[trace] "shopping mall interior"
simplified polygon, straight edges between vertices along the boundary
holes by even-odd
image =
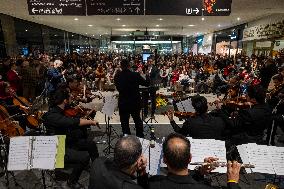
[[[284,0],[0,0],[0,188],[22,189],[57,188],[121,189],[198,188],[259,189],[279,189],[284,187]]]

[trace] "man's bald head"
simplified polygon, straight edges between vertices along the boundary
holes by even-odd
[[[134,136],[128,136],[120,139],[118,141],[115,146],[114,153],[114,161],[116,165],[117,165],[119,169],[125,169],[130,167],[138,160],[142,153],[142,146],[138,138]]]
[[[172,169],[177,170],[187,169],[188,165],[190,162],[190,156],[191,158],[190,151],[190,143],[188,139],[182,135],[175,133],[171,134],[166,138],[166,139],[163,144],[163,149],[164,157],[168,166],[170,166]]]

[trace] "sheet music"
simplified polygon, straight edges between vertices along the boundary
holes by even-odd
[[[271,156],[272,162],[276,175],[284,175],[284,147],[278,147],[270,146],[268,150],[268,151]]]
[[[162,150],[162,145],[157,143],[155,143],[155,147],[154,148],[149,148],[150,145],[150,141],[148,140],[139,138],[140,141],[142,146],[142,154],[147,158],[148,162],[147,169],[146,169],[149,174],[152,175],[158,175],[160,171],[161,156]],[[149,149],[150,149],[150,160],[149,157]],[[150,168],[149,166],[150,163]]]
[[[181,101],[177,103],[176,104],[176,105],[178,109],[178,111],[183,112],[193,112],[194,114],[195,110],[194,108],[193,108],[191,99],[186,99],[188,100]]]
[[[191,143],[191,150],[192,158],[191,162],[204,162],[204,158],[211,157],[215,157],[220,159],[217,161],[223,162],[227,162],[226,157],[226,153],[225,142],[212,139],[195,139],[189,138],[189,139]],[[225,173],[227,172],[227,168],[225,167],[219,167],[214,170],[211,172]],[[194,165],[189,165],[189,169],[193,171],[196,166]]]
[[[269,174],[284,175],[284,148],[282,147],[267,146],[263,145],[251,144],[246,144],[238,146],[237,147],[240,155],[242,159],[243,163],[249,163],[255,165],[255,168],[252,168],[251,171],[248,169],[245,170],[249,173],[252,172],[256,172]]]
[[[31,162],[32,168],[37,169],[43,169],[52,170],[55,168],[55,164],[57,149],[58,137],[56,136],[35,136],[37,137],[33,137],[32,154],[32,158]]]
[[[106,95],[104,97],[105,101],[102,109],[102,113],[103,113],[110,117],[112,116],[115,110],[118,105],[118,100],[114,95],[114,93],[106,93]]]
[[[29,159],[30,153],[30,137],[14,137],[10,139],[9,154],[8,161],[8,165],[7,169],[10,171],[29,170],[30,168],[30,157]]]

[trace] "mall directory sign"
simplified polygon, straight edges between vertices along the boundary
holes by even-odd
[[[87,15],[144,15],[144,0],[86,0],[87,6]]]
[[[231,6],[232,0],[27,0],[30,15],[173,15],[196,16],[226,16],[230,15],[231,11]]]
[[[82,16],[86,15],[86,11],[85,0],[27,0],[29,13],[31,15],[82,15]]]

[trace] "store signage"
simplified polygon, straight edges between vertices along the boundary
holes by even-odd
[[[225,16],[230,15],[231,11],[231,6],[232,0],[27,0],[28,4],[29,14],[32,15],[172,15],[195,16]]]
[[[31,15],[86,15],[86,11],[85,0],[27,0],[29,13]]]
[[[262,39],[266,39],[275,37],[279,37],[284,36],[284,20],[276,23],[265,24],[248,28],[244,29],[243,36],[243,41],[255,40]]]
[[[87,14],[90,15],[144,15],[144,0],[86,0],[87,6]]]
[[[232,0],[204,0],[204,10],[203,15],[206,16],[229,16],[231,13],[231,8]]]

